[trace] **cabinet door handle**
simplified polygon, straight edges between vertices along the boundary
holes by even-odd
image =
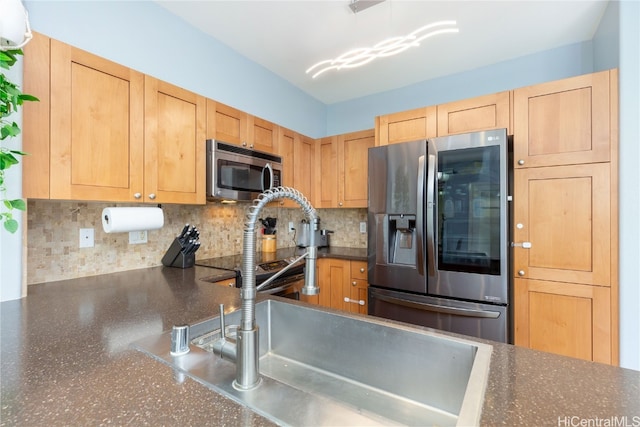
[[[511,245],[513,247],[521,247],[525,249],[530,249],[532,246],[531,242],[512,242]]]
[[[149,199],[154,200],[156,197],[157,196],[153,193],[152,193],[148,195]]]
[[[344,297],[344,302],[351,303],[355,303],[359,305],[363,306],[366,304],[364,300],[357,300],[351,299],[347,297]]]
[[[360,272],[363,273],[365,272],[365,270],[362,266],[362,268],[360,268]]]
[[[523,270],[519,270],[518,273],[519,276],[523,276],[525,275],[525,271]]]
[[[519,160],[518,161],[518,165],[524,165],[525,163],[526,162],[522,159],[521,159]]]
[[[357,284],[356,280],[355,282],[354,280],[352,283],[352,286],[356,286]]]

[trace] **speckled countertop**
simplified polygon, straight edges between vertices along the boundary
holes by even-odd
[[[216,315],[220,302],[231,308],[239,304],[238,291],[197,280],[212,275],[212,269],[197,266],[186,270],[158,267],[30,286],[28,298],[0,303],[1,325],[1,365],[0,426],[163,425],[169,426],[240,425],[267,426],[272,422],[188,378],[182,381],[177,380],[166,366],[128,347],[132,341],[169,329],[175,324],[190,323]],[[640,426],[640,372],[567,358],[493,342],[493,350],[490,374],[481,421],[482,425],[573,426],[584,420],[625,420],[625,426]],[[352,254],[352,259],[361,259],[361,254]],[[219,271],[222,280],[228,272]]]

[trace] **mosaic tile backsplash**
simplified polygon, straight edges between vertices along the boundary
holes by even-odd
[[[112,206],[131,206],[130,204],[96,203],[36,200],[29,200],[27,214],[27,285],[161,265],[161,258],[175,237],[186,223],[194,225],[200,230],[201,247],[196,254],[196,259],[201,259],[236,254],[242,252],[242,237],[244,220],[249,204],[227,205],[209,203],[204,206],[182,205],[163,205],[165,222],[163,229],[148,231],[148,242],[143,244],[129,244],[129,233],[104,233],[100,217],[103,209]],[[368,235],[359,232],[359,223],[367,220],[366,209],[318,209],[322,228],[333,230],[331,246],[366,248]],[[304,216],[299,209],[266,207],[260,216],[277,218],[277,248],[295,246],[294,233],[287,232],[288,221],[292,221],[296,226]],[[94,248],[79,248],[79,228],[94,228]]]

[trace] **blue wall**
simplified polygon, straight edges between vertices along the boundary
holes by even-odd
[[[153,76],[313,137],[323,136],[326,131],[326,106],[259,65],[240,55],[215,39],[190,26],[152,1],[24,1],[33,30]]]
[[[332,135],[357,130],[373,128],[375,116],[458,100],[512,89],[538,83],[589,73],[593,71],[593,50],[590,41],[570,45],[457,74],[422,82],[402,88],[328,106],[327,117],[327,134]]]

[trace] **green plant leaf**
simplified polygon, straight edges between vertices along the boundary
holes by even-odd
[[[8,137],[14,137],[20,134],[20,129],[16,122],[14,122],[10,125],[6,125],[1,128],[0,129],[0,140],[2,140]]]
[[[15,200],[10,200],[8,201],[12,209],[16,209],[18,210],[25,211],[26,209],[26,204],[23,199],[13,199]]]
[[[39,101],[39,98],[36,97],[32,95],[24,94],[22,94],[18,97],[23,101]]]
[[[8,168],[13,165],[18,164],[19,162],[15,156],[14,156],[9,152],[0,152],[0,170],[4,170]]]
[[[6,219],[4,223],[4,228],[9,232],[13,234],[14,233],[18,230],[18,223],[16,220],[12,219]]]

